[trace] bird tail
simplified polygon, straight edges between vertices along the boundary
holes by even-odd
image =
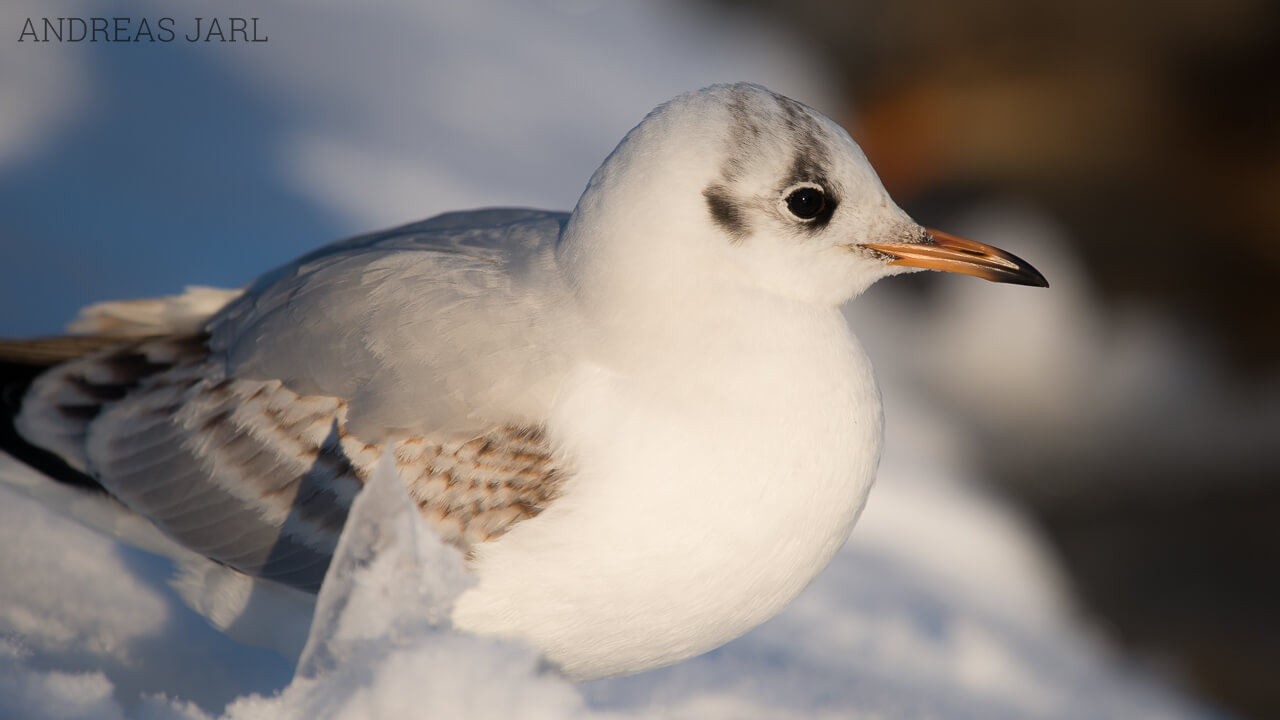
[[[191,286],[181,294],[156,298],[105,302],[85,307],[67,328],[73,335],[18,340],[0,339],[0,450],[49,477],[71,485],[100,489],[100,485],[84,472],[68,462],[60,455],[32,442],[17,430],[16,421],[31,388],[40,376],[58,366],[110,348],[130,345],[163,335],[198,335],[209,318],[243,291]],[[61,413],[91,412],[91,407],[70,405],[62,408]],[[89,418],[69,417],[65,421],[87,425]]]
[[[28,390],[39,375],[60,364],[121,343],[121,338],[105,336],[66,336],[16,340],[0,339],[0,450],[54,480],[76,486],[100,490],[101,486],[88,475],[70,465],[58,455],[31,443],[17,431],[15,423]]]

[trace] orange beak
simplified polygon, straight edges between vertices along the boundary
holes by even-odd
[[[1029,263],[1001,249],[932,229],[927,229],[928,239],[917,243],[868,243],[857,246],[884,254],[892,258],[890,264],[971,275],[994,282],[1043,287],[1050,286],[1044,276]]]

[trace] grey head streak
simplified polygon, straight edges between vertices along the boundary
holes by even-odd
[[[732,89],[733,96],[728,105],[732,121],[725,162],[721,167],[720,178],[704,189],[703,195],[713,221],[729,236],[731,243],[740,244],[752,234],[749,210],[762,204],[760,198],[742,197],[734,193],[733,185],[745,173],[747,160],[758,155],[763,130],[749,100],[759,94],[740,87]],[[774,189],[774,197],[780,197],[785,190],[798,184],[810,184],[822,188],[826,198],[826,207],[817,217],[796,223],[800,229],[809,234],[817,234],[830,222],[839,201],[829,181],[823,160],[828,151],[822,139],[823,129],[807,108],[795,101],[779,95],[771,94],[782,115],[782,122],[794,154],[788,170]],[[765,204],[771,203],[774,198],[767,198]]]

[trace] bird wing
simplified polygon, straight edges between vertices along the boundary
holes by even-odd
[[[488,211],[450,215],[329,246],[263,277],[210,318],[204,330],[135,339],[57,366],[34,380],[22,403],[16,426],[26,440],[58,454],[186,547],[244,572],[313,591],[319,587],[352,500],[387,447],[393,447],[397,467],[428,521],[448,540],[464,548],[504,532],[512,524],[538,513],[558,492],[561,475],[541,428],[548,389],[563,362],[552,340],[560,302],[552,252],[564,216],[530,211]]]
[[[278,380],[299,394],[334,396],[348,401],[350,429],[371,440],[393,431],[432,432],[480,429],[494,417],[514,417],[525,423],[542,421],[566,355],[557,340],[571,336],[560,324],[572,321],[568,291],[555,264],[554,246],[568,215],[528,210],[489,210],[447,214],[390,231],[359,237],[325,247],[259,279],[212,320],[210,348],[225,359],[229,376]]]

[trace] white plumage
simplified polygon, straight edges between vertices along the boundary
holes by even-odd
[[[87,324],[113,336],[148,335],[49,370],[28,391],[15,426],[30,443],[55,451],[185,546],[249,574],[314,591],[322,576],[351,500],[388,444],[396,449],[397,468],[429,522],[468,554],[479,583],[459,598],[452,620],[463,630],[525,638],[576,679],[625,674],[669,664],[716,647],[776,614],[807,585],[848,537],[873,483],[882,437],[881,405],[870,364],[837,308],[879,278],[915,267],[952,270],[1010,282],[1043,283],[1034,269],[998,250],[923,230],[893,204],[855,143],[839,126],[810,109],[757,86],[732,84],[686,94],[654,110],[596,171],[572,214],[506,209],[457,213],[328,246],[261,278],[215,312],[207,295],[168,304],[97,307]]]

